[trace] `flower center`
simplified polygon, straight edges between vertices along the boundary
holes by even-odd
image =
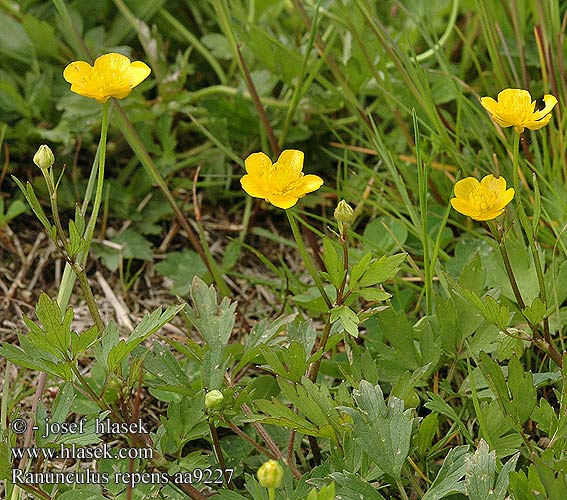
[[[477,211],[481,212],[485,212],[491,210],[494,205],[496,199],[496,195],[482,186],[479,186],[476,190],[472,192],[470,196],[470,200]]]
[[[275,195],[285,195],[291,193],[296,187],[297,183],[301,180],[302,174],[297,175],[297,173],[284,166],[275,165],[265,174],[265,183]]]

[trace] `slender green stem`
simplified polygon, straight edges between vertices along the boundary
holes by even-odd
[[[513,185],[515,192],[517,202],[520,199],[519,178],[519,152],[520,138],[520,134],[514,132],[513,141]]]
[[[316,360],[312,363],[307,374],[309,379],[313,382],[315,382],[317,378],[322,358],[325,352],[325,348],[330,334],[331,326],[330,317],[331,316],[327,315],[324,330],[320,341],[318,350],[321,351],[321,356]]]
[[[426,315],[430,316],[432,312],[432,262],[430,258],[430,251],[427,214],[428,184],[428,170],[422,159],[420,136],[417,115],[414,108],[412,112],[414,130],[416,158],[418,178],[418,189],[420,208],[420,220],[423,251],[424,273],[425,277],[424,281],[425,287]]]
[[[72,268],[75,273],[76,274],[82,291],[90,314],[98,330],[100,336],[104,333],[105,327],[101,317],[84,268],[73,262]]]
[[[111,407],[99,397],[99,395],[92,389],[88,383],[84,378],[81,373],[75,365],[76,364],[69,359],[69,364],[71,367],[71,369],[79,381],[81,386],[84,390],[99,407],[104,411],[111,411],[116,419],[116,416]],[[116,420],[120,421],[123,420],[119,418]]]
[[[526,307],[517,283],[506,248],[502,231],[500,225],[497,230],[492,223],[488,221],[488,227],[490,228],[491,232],[498,244],[508,277],[517,303],[522,310]]]
[[[404,488],[401,480],[396,478],[395,480],[396,486],[398,490],[400,493],[401,498],[404,500],[409,500],[409,498]]]
[[[516,200],[518,213],[521,225],[526,236],[534,264],[538,281],[539,289],[539,298],[547,309],[547,297],[544,274],[534,234],[534,226],[530,224],[523,206],[522,198],[519,189],[519,156],[520,134],[514,133],[513,149],[514,186],[516,193]],[[549,325],[549,320],[546,315],[543,320],[543,335],[546,346],[546,350],[555,363],[560,367],[563,359],[552,342]],[[534,332],[534,336],[537,340],[541,335],[537,329]]]
[[[246,441],[260,452],[270,459],[277,459],[276,455],[270,450],[260,444],[253,439],[249,436],[237,426],[229,420],[228,420],[221,416],[220,418],[223,423],[227,425],[240,437]]]
[[[82,257],[81,266],[83,267],[87,260],[90,247],[96,224],[96,221],[102,200],[106,153],[106,147],[109,119],[111,101],[109,100],[103,105],[103,109],[100,141],[99,146],[99,163],[96,189],[92,212],[90,217],[85,236],[86,245]]]
[[[296,221],[295,216],[290,209],[285,211],[289,221],[295,241],[297,243],[299,252],[308,271],[312,277],[320,293],[328,308],[331,309],[333,305],[324,288],[323,283],[315,267],[311,258],[307,252]]]
[[[10,386],[10,374],[12,365],[10,361],[6,360],[4,380],[3,381],[3,388],[1,404],[0,411],[0,432],[4,433],[6,431],[7,427],[8,403]]]
[[[229,489],[235,489],[230,481],[230,477],[227,470],[227,466],[224,457],[218,436],[216,428],[211,418],[209,418],[209,428],[216,456],[223,474],[226,484]]]
[[[340,241],[343,251],[343,260],[344,276],[342,282],[338,291],[337,290],[337,295],[336,304],[343,304],[347,296],[343,296],[345,289],[347,280],[349,265],[349,258],[348,243],[347,238],[348,228],[346,224],[345,224],[342,229],[340,236]]]

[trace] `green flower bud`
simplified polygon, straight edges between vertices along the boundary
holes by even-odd
[[[257,477],[259,482],[261,486],[268,488],[278,488],[281,484],[283,478],[284,472],[282,467],[278,461],[274,460],[269,460],[260,467],[257,472]]]
[[[354,217],[354,209],[344,200],[340,200],[334,212],[334,216],[337,221],[344,224],[349,224],[353,221]]]
[[[205,406],[207,410],[219,410],[222,406],[224,401],[224,397],[221,391],[217,390],[213,390],[206,393],[205,398]]]
[[[50,168],[53,164],[55,160],[53,153],[50,148],[46,145],[41,145],[33,157],[33,161],[41,170]]]

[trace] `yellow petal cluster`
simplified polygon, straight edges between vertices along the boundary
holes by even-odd
[[[131,62],[129,58],[117,53],[111,53],[100,56],[96,59],[93,66],[83,61],[76,61],[69,64],[65,69],[63,75],[65,80],[71,84],[71,91],[83,96],[95,99],[99,102],[104,103],[111,97],[122,99],[128,96],[134,88],[149,76],[151,69],[144,63],[140,61]]]
[[[502,177],[495,177],[490,173],[479,182],[476,178],[468,177],[459,181],[455,185],[454,190],[455,198],[451,199],[451,204],[455,210],[464,215],[470,216],[473,220],[482,221],[491,220],[501,215],[506,205],[513,199],[515,192],[513,188],[506,189],[506,180]]]
[[[498,94],[497,101],[490,97],[481,97],[481,105],[489,112],[495,122],[503,127],[507,127],[514,126],[516,132],[521,133],[527,128],[533,130],[537,130],[548,124],[552,117],[551,112],[558,101],[553,95],[547,94],[543,97],[544,107],[540,110],[536,110],[536,100],[533,101],[528,91],[520,89],[505,89]]]
[[[299,198],[310,192],[317,191],[322,185],[324,180],[316,175],[303,175],[304,153],[298,150],[283,150],[276,163],[272,163],[269,157],[263,153],[254,153],[247,157],[245,161],[246,174],[241,179],[242,188],[251,196],[261,198],[282,209],[287,209],[295,205]]]

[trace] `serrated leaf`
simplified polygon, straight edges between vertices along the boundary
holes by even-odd
[[[264,345],[260,345],[260,352],[264,357],[269,367],[275,374],[298,383],[306,371],[308,366],[308,362],[306,353],[302,344],[293,340],[287,347],[273,346],[269,347]]]
[[[359,318],[353,310],[348,307],[344,305],[340,305],[333,308],[330,312],[330,319],[331,323],[336,323],[334,322],[339,321],[343,329],[350,335],[354,337],[358,337],[358,326],[360,322]]]
[[[518,452],[504,464],[498,476],[494,490],[494,499],[502,499],[506,498],[506,494],[508,490],[509,480],[510,482],[510,474],[515,468],[518,459],[521,453]]]
[[[411,410],[404,411],[404,402],[394,397],[390,397],[387,406],[384,400],[382,391],[379,385],[372,386],[369,382],[362,380],[358,390],[354,391],[353,395],[361,412],[348,407],[341,407],[342,410],[353,417],[353,434],[362,448],[380,469],[393,478],[400,479],[402,467],[408,455],[414,420],[411,416]]]
[[[217,301],[217,293],[213,285],[208,287],[204,281],[197,277],[194,277],[191,288],[190,294],[194,305],[185,307],[187,314],[192,323],[199,332],[203,338],[211,347],[222,348],[227,345],[231,335],[235,320],[235,316],[236,302],[231,303],[229,298],[225,297],[221,300],[220,305]]]
[[[391,297],[391,294],[380,289],[376,288],[363,288],[354,293],[357,294],[367,301],[375,302],[387,300]]]
[[[425,403],[425,407],[432,411],[439,413],[446,416],[452,421],[456,423],[460,430],[468,441],[473,441],[472,437],[469,431],[460,418],[453,407],[452,407],[438,394],[428,391],[428,395],[431,399]]]
[[[490,452],[488,444],[481,438],[477,449],[473,456],[469,457],[466,461],[465,490],[471,500],[485,500],[494,496],[491,494],[496,471],[496,451]]]
[[[93,326],[84,332],[79,333],[71,332],[71,350],[73,358],[76,359],[78,355],[84,352],[91,347],[99,340],[98,335],[98,330],[94,324]]]
[[[496,325],[501,330],[505,331],[508,325],[510,314],[509,309],[504,305],[499,304],[492,296],[488,295],[481,299],[475,292],[461,288],[459,288],[458,293],[481,313],[485,319]]]
[[[32,323],[29,319],[26,323],[31,329],[29,336],[31,342],[46,349],[55,354],[63,360],[67,360],[67,352],[70,346],[71,338],[71,332],[70,327],[74,314],[72,308],[68,308],[63,315],[61,310],[56,300],[52,300],[45,293],[41,293],[36,306],[36,313],[39,321],[43,328],[37,328],[31,327]]]
[[[349,288],[353,290],[359,288],[358,283],[364,274],[367,270],[373,256],[372,252],[368,252],[360,259],[358,263],[353,266],[350,273]]]
[[[66,245],[66,250],[70,257],[73,257],[82,252],[84,248],[86,243],[72,219],[69,223],[69,241]]]
[[[539,297],[535,297],[532,302],[531,306],[527,306],[521,311],[524,316],[531,324],[536,325],[539,323],[553,311],[551,310],[547,310],[546,306],[543,302]]]
[[[453,447],[448,453],[436,477],[431,486],[421,500],[439,500],[451,494],[464,493],[465,489],[463,478],[466,472],[466,459],[472,455],[469,451],[469,445]]]
[[[336,408],[336,404],[331,397],[327,387],[323,385],[320,386],[310,381],[307,377],[303,377],[300,383],[291,383],[284,380],[278,380],[279,386],[284,397],[291,402],[294,407],[299,408],[305,417],[311,422],[321,429],[332,427],[337,434],[341,434],[344,429],[342,426],[340,415]],[[329,428],[329,432],[335,440],[335,435]]]
[[[156,332],[171,320],[183,309],[184,305],[180,305],[172,306],[162,312],[161,306],[151,313],[146,315],[130,335],[126,341],[122,340],[112,347],[108,353],[107,361],[109,371],[113,371],[124,358],[137,346],[152,334]]]
[[[254,401],[255,406],[265,414],[258,419],[264,423],[276,425],[283,427],[294,429],[304,434],[319,437],[331,437],[330,432],[322,433],[318,427],[299,415],[276,399],[272,397],[272,400],[258,400]]]
[[[365,481],[359,476],[359,475],[346,471],[341,472],[334,472],[329,475],[329,478],[334,480],[336,484],[336,496],[342,500],[385,500],[385,498],[376,490],[374,486]]]
[[[163,384],[174,386],[187,387],[189,382],[188,378],[184,371],[181,367],[178,360],[172,353],[169,347],[157,342],[153,346],[153,352],[145,358],[144,367],[148,372],[152,374]]]
[[[391,256],[383,256],[377,260],[371,262],[366,260],[367,254],[357,265],[363,263],[364,269],[357,269],[357,273],[355,276],[353,267],[352,277],[349,286],[351,290],[357,290],[368,287],[374,286],[394,277],[398,272],[402,262],[406,259],[406,254],[398,254]]]
[[[36,371],[43,371],[55,376],[69,381],[73,376],[70,367],[61,361],[57,363],[48,359],[43,359],[46,353],[27,342],[25,337],[20,337],[20,344],[27,344],[25,349],[21,347],[5,343],[0,346],[0,355],[16,365]]]
[[[50,234],[52,234],[52,230],[56,230],[55,229],[48,220],[36,196],[33,188],[31,184],[27,182],[25,187],[14,175],[12,178],[16,183],[31,207],[33,211],[40,221],[46,230],[51,231]]]
[[[207,437],[209,428],[204,409],[204,397],[203,390],[192,397],[185,397],[179,402],[171,402],[168,408],[167,417],[161,417],[161,421],[165,428],[167,438],[173,440],[178,451],[180,452],[184,445],[191,440]]]
[[[537,396],[531,373],[525,373],[521,364],[515,354],[510,360],[508,370],[508,384],[511,394],[511,398],[508,410],[508,414],[512,416],[516,422],[522,425],[529,419],[537,403]]]
[[[483,375],[505,413],[506,405],[510,402],[510,398],[504,376],[501,368],[495,361],[491,359],[489,355],[482,351],[480,353],[480,358],[481,362],[479,366]]]
[[[345,271],[342,259],[339,255],[333,243],[329,238],[325,237],[323,240],[323,250],[322,259],[325,265],[326,273],[322,273],[335,288],[339,289],[344,279],[346,271]]]
[[[273,321],[262,320],[254,324],[246,339],[246,343],[244,352],[239,362],[233,371],[238,372],[260,354],[260,349],[263,344],[268,346],[277,344],[280,340],[278,336],[279,331],[285,326],[292,322],[296,314],[283,316]]]

